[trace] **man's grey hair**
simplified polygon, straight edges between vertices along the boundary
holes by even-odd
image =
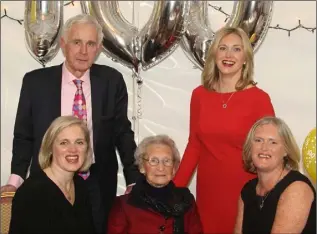
[[[86,14],[79,14],[67,20],[63,27],[62,31],[62,35],[61,35],[67,43],[67,39],[68,33],[71,28],[74,24],[91,24],[95,26],[97,32],[98,38],[98,42],[97,40],[98,45],[102,43],[103,37],[102,27],[101,26],[96,19],[96,18],[90,15]]]
[[[146,155],[147,151],[147,149],[150,145],[157,144],[168,146],[172,151],[172,154],[174,162],[174,167],[175,171],[177,170],[181,160],[179,151],[176,146],[175,142],[168,136],[164,134],[160,135],[151,136],[144,138],[138,146],[136,150],[134,155],[135,157],[135,164],[138,165],[139,169],[143,167],[143,159]]]

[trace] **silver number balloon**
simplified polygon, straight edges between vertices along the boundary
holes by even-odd
[[[139,72],[139,66],[142,64],[144,71],[158,63],[168,56],[177,46],[185,30],[186,23],[185,16],[187,16],[189,11],[189,1],[172,1],[162,0],[154,3],[154,7],[149,20],[140,31],[134,26],[126,20],[120,11],[118,1],[81,1],[81,5],[83,12],[95,16],[103,28],[104,37],[103,42],[104,52],[113,59],[119,61],[124,65],[131,68],[137,73]]]
[[[197,66],[201,68],[203,67],[207,56],[208,49],[214,37],[214,33],[211,29],[210,23],[208,17],[208,12],[207,1],[193,1],[190,8],[189,19],[190,23],[187,28],[182,39],[180,44],[184,52],[190,60]]]
[[[187,18],[189,11],[190,4],[189,1],[173,1],[166,0],[155,2],[153,10],[149,20],[143,28],[140,33],[139,38],[141,45],[141,53],[142,69],[146,70],[152,67],[160,62],[164,59],[176,49],[184,33],[188,23],[188,19]]]
[[[138,72],[140,62],[137,53],[136,41],[135,39],[138,32],[138,29],[129,23],[122,15],[117,1],[81,1],[82,11],[87,14],[93,15],[98,21],[102,27],[104,36],[103,41],[103,49],[106,55],[128,67]]]
[[[215,32],[211,29],[208,18],[208,8],[207,1],[193,1],[190,10],[190,24],[187,28],[180,44],[184,52],[187,56],[195,65],[201,69],[203,69],[205,62],[208,50],[214,37]],[[255,53],[261,44],[268,30],[272,15],[273,1],[235,1],[232,13],[230,19],[226,24],[226,26],[235,27],[240,27],[248,34]]]
[[[62,1],[25,1],[24,25],[25,31],[25,37],[28,50],[34,59],[44,66],[55,57],[59,50],[59,42],[58,42],[60,30],[63,23],[63,6]]]

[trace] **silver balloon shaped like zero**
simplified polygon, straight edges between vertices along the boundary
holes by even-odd
[[[154,3],[152,13],[148,21],[140,31],[133,25],[125,19],[120,10],[118,1],[81,1],[82,12],[95,16],[102,27],[104,36],[103,43],[103,49],[106,55],[126,66],[133,69],[137,74],[141,65],[144,71],[160,62],[167,57],[173,52],[180,41],[185,31],[186,23],[186,17],[189,12],[189,1],[173,1],[161,0]]]
[[[119,8],[119,5],[117,1],[81,1],[81,7],[83,12],[91,15],[95,17],[98,21],[102,27],[104,37],[103,38],[103,52],[115,61],[117,61],[126,66],[133,69],[137,72],[140,62],[137,53],[136,41],[135,38],[138,32],[138,29],[127,21],[123,16]]]
[[[59,37],[61,29],[63,22],[63,1],[25,1],[24,25],[25,31],[25,37],[28,50],[34,59],[44,66],[55,57],[59,50]]]
[[[183,36],[186,28],[188,24],[188,17],[190,5],[190,1],[168,1],[170,0],[162,1],[163,0],[154,2],[154,7],[152,13],[148,22],[142,29],[139,36],[140,41],[141,45],[141,53],[142,69],[147,70],[152,67],[159,63],[172,53],[174,52]]]
[[[191,61],[202,70],[203,69],[209,48],[214,38],[215,33],[211,28],[208,17],[208,5],[207,1],[192,1],[190,10],[189,19],[190,23],[187,28],[180,44],[184,52],[189,59]],[[256,52],[262,43],[267,33],[271,20],[273,8],[273,1],[235,1],[232,13],[229,20],[226,24],[226,26],[233,27],[240,27],[247,33],[250,39],[254,52]]]

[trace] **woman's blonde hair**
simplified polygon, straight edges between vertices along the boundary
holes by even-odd
[[[71,116],[62,116],[55,119],[51,124],[47,130],[43,138],[39,154],[39,164],[41,169],[45,169],[51,165],[53,155],[52,154],[53,144],[60,132],[69,127],[75,125],[80,127],[84,134],[87,145],[86,155],[85,160],[82,166],[78,171],[87,171],[91,165],[92,161],[92,152],[90,140],[89,131],[87,127],[85,122],[75,117]]]
[[[246,33],[240,28],[227,27],[223,27],[218,31],[216,32],[215,37],[208,51],[208,53],[204,68],[201,76],[202,84],[206,89],[211,91],[215,91],[215,87],[217,86],[219,79],[219,70],[216,63],[216,55],[221,40],[226,36],[230,34],[235,34],[241,38],[246,61],[244,66],[243,64],[243,68],[241,77],[236,84],[236,90],[242,90],[251,84],[256,85],[253,79],[254,67],[254,60],[253,62],[254,55],[252,46],[248,37]]]
[[[245,170],[256,174],[256,169],[252,161],[252,152],[251,154],[252,146],[252,142],[254,139],[255,132],[258,127],[269,124],[276,126],[278,133],[281,138],[287,154],[284,158],[284,166],[289,169],[298,170],[299,166],[300,156],[300,150],[292,133],[290,129],[287,125],[282,119],[276,117],[268,116],[259,120],[253,125],[248,134],[243,148],[243,158],[244,166]]]

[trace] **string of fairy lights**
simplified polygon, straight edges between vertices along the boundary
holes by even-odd
[[[295,31],[299,29],[303,29],[313,33],[316,29],[316,27],[308,27],[302,24],[300,19],[299,21],[298,19],[298,25],[297,25],[292,28],[288,28],[282,27],[278,24],[275,26],[269,26],[269,29],[279,30],[286,31],[287,33],[290,38],[291,32]],[[228,22],[227,21],[231,16],[231,15],[225,12],[222,8],[222,7],[211,5],[213,4],[208,4],[208,6],[209,6],[215,10],[221,13],[225,16],[225,18],[224,22]]]
[[[21,25],[22,25],[23,20],[24,21],[23,19],[19,19],[12,17],[8,15],[7,10],[8,9],[4,8],[4,13],[1,17],[1,20],[5,18],[9,19],[10,20],[15,21]],[[65,3],[64,2],[64,6],[68,6],[70,5],[74,6],[74,1],[69,1]]]
[[[301,20],[298,20],[298,24],[295,26],[291,28],[287,28],[279,25],[278,23],[276,26],[269,26],[269,29],[275,30],[279,30],[287,32],[289,37],[291,36],[291,32],[301,29],[303,29],[309,32],[315,33],[316,27],[310,27],[306,26],[301,23]],[[228,22],[227,21],[231,16],[231,15],[225,12],[221,7],[210,4],[207,5],[225,16],[225,18],[224,22]],[[10,20],[15,21],[21,25],[22,25],[23,19],[20,19],[9,16],[8,13],[7,9],[4,8],[4,13],[1,17],[1,20],[5,18]],[[69,1],[65,3],[64,2],[64,6],[74,6],[74,1]]]

